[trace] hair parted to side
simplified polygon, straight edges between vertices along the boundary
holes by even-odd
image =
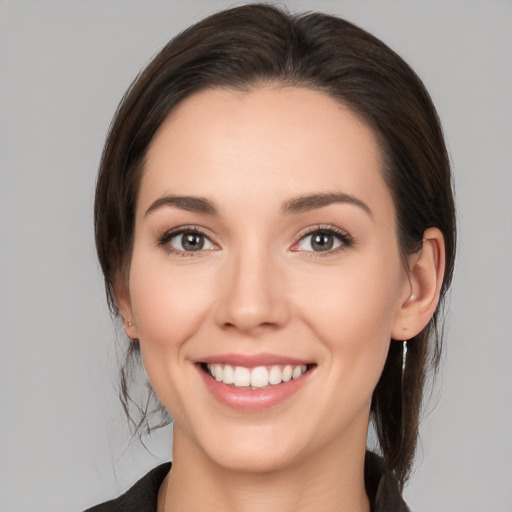
[[[441,335],[438,327],[443,298],[450,284],[455,254],[455,214],[449,161],[437,113],[423,84],[414,72],[400,57],[377,38],[343,19],[321,13],[291,14],[268,4],[252,4],[221,11],[187,29],[168,43],[136,79],[122,99],[111,126],[100,163],[95,202],[95,228],[97,251],[104,275],[108,301],[112,312],[118,314],[113,287],[126,285],[133,243],[136,201],[146,153],[157,130],[175,106],[194,93],[209,88],[248,90],[264,83],[304,87],[322,91],[357,113],[373,130],[377,137],[385,163],[384,177],[393,197],[396,211],[400,249],[404,258],[421,248],[423,234],[429,227],[438,227],[443,232],[446,248],[446,265],[440,303],[433,318],[421,333],[409,341],[403,396],[401,390],[401,343],[392,343],[383,373],[373,395],[371,415],[378,438],[380,450],[388,466],[394,470],[402,487],[410,472],[415,452],[425,376],[429,369],[437,369],[441,350]],[[120,395],[126,411],[130,414],[129,380],[132,361],[139,353],[137,340],[130,340],[126,361],[121,371],[122,385]],[[146,424],[148,407],[139,407],[142,417],[132,423],[138,428]]]

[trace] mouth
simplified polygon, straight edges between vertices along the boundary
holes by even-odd
[[[317,365],[306,361],[269,355],[251,356],[225,355],[208,358],[206,361],[197,361],[196,366],[207,389],[216,400],[225,406],[245,413],[250,412],[262,411],[284,403],[306,385],[313,373]]]
[[[200,363],[201,370],[206,373],[217,381],[233,388],[239,388],[249,390],[255,390],[264,389],[279,385],[299,378],[312,369],[316,365],[310,364],[291,365],[293,364],[249,367],[217,363]]]

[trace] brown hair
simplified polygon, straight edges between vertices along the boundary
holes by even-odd
[[[437,113],[423,84],[411,68],[394,52],[378,39],[343,19],[320,13],[292,15],[271,5],[253,4],[221,11],[187,29],[167,44],[132,84],[121,102],[111,126],[102,157],[97,184],[95,208],[95,227],[97,251],[104,275],[109,304],[113,313],[117,314],[113,284],[126,277],[133,240],[135,206],[145,155],[154,135],[173,107],[195,92],[209,88],[249,89],[265,82],[311,88],[322,91],[350,108],[368,123],[378,138],[385,162],[384,177],[391,191],[396,209],[399,243],[403,257],[420,250],[424,231],[431,227],[438,227],[444,235],[446,250],[446,267],[439,306],[428,326],[409,343],[407,367],[401,386],[401,344],[392,342],[382,375],[373,395],[371,414],[382,454],[388,466],[394,470],[401,485],[406,481],[414,458],[425,376],[429,367],[437,368],[441,351],[441,337],[438,327],[438,317],[443,298],[451,280],[455,250],[455,216],[449,161]],[[128,387],[132,356],[138,354],[138,341],[131,339],[126,363],[121,372],[121,398],[128,414],[131,400]],[[147,406],[140,409],[143,418],[135,424],[139,427],[146,421]]]

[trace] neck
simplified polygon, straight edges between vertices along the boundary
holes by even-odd
[[[220,512],[254,512],[264,510],[268,512],[280,512],[292,510],[296,512],[309,512],[321,510],[325,512],[369,512],[369,504],[364,485],[364,458],[366,442],[348,443],[345,449],[341,446],[336,448],[334,457],[332,445],[325,448],[325,453],[319,452],[315,456],[299,460],[283,469],[261,472],[234,471],[218,465],[175,432],[174,445],[173,468],[162,488],[160,500],[163,506],[158,510],[178,512],[191,512],[209,510]]]

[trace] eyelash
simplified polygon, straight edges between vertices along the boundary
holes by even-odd
[[[169,243],[174,237],[186,235],[199,235],[203,237],[211,243],[215,248],[216,245],[210,238],[203,229],[197,226],[180,226],[164,233],[158,240],[157,245],[165,248],[166,251],[170,254],[185,257],[197,257],[204,256],[206,252],[215,249],[201,249],[197,251],[182,251],[173,247]]]
[[[308,257],[318,258],[331,256],[349,248],[354,245],[355,241],[353,237],[347,232],[341,229],[331,225],[318,225],[312,228],[309,228],[304,232],[300,234],[297,241],[293,245],[291,250],[307,238],[315,234],[322,234],[335,237],[341,244],[336,248],[324,251],[313,251],[297,250],[294,252],[299,252],[307,254]]]
[[[334,226],[326,226],[318,225],[300,234],[297,241],[292,246],[292,252],[298,252],[305,253],[310,257],[324,257],[335,254],[354,245],[354,239],[349,233]],[[201,249],[197,251],[182,251],[171,246],[169,243],[174,237],[186,235],[199,235],[203,237],[211,243],[213,247],[217,247],[203,229],[197,226],[180,226],[164,233],[158,240],[157,245],[165,248],[168,253],[184,257],[197,257],[204,256],[206,252],[216,249]],[[298,249],[293,251],[293,249],[308,237],[318,233],[331,236],[337,239],[340,243],[338,247],[324,251],[307,251]]]

